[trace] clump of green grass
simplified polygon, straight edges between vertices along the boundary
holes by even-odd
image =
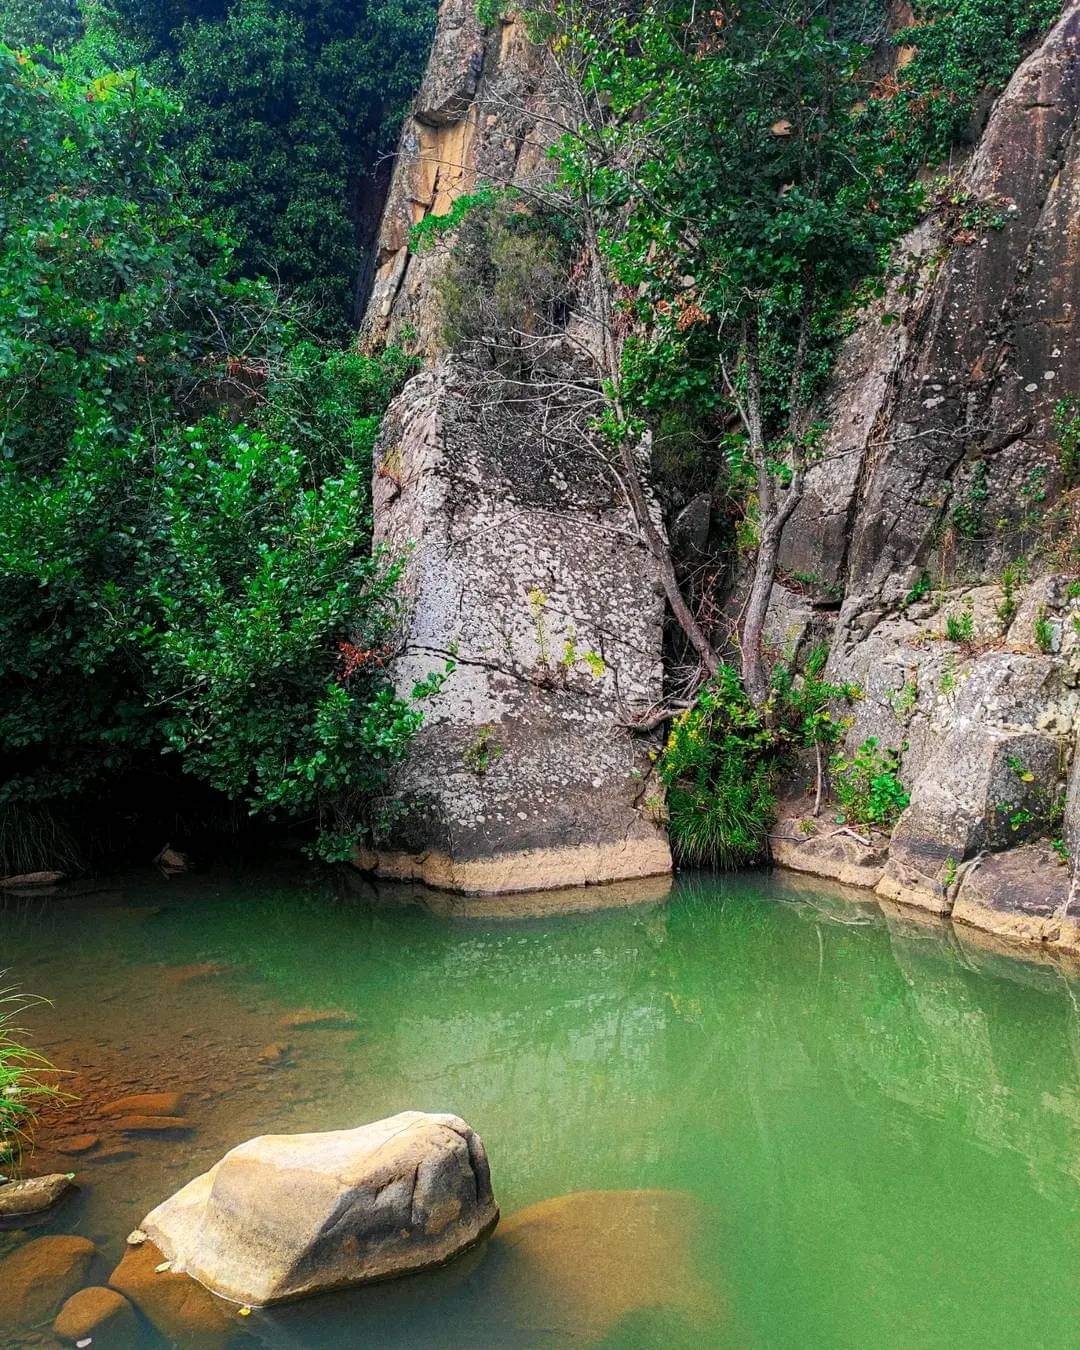
[[[31,1147],[40,1107],[47,1101],[63,1096],[55,1082],[57,1071],[47,1058],[26,1047],[26,1033],[18,1023],[29,1006],[47,1001],[24,993],[15,987],[0,985],[0,1166],[14,1166]]]

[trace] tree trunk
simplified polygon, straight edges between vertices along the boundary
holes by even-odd
[[[769,683],[766,675],[762,650],[763,629],[773,588],[782,532],[782,522],[775,517],[764,529],[757,553],[753,580],[747,602],[741,640],[741,674],[744,687],[756,707],[762,705],[768,696]]]

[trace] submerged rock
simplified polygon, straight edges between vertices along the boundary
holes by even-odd
[[[140,1226],[170,1262],[173,1274],[187,1273],[214,1292],[239,1303],[258,1306],[398,1275],[441,1264],[488,1236],[498,1220],[486,1154],[479,1136],[463,1121],[452,1115],[407,1112],[353,1130],[297,1135],[262,1136],[242,1144],[146,1217]]]
[[[152,1092],[132,1095],[110,1102],[101,1109],[101,1114],[107,1116],[180,1116],[184,1114],[186,1103],[186,1095],[176,1092]]]
[[[67,1174],[59,1173],[45,1176],[10,1182],[0,1186],[0,1218],[4,1219],[40,1213],[57,1203],[73,1186],[73,1178]]]
[[[544,1200],[505,1219],[491,1248],[484,1269],[486,1298],[518,1336],[522,1331],[541,1338],[540,1344],[600,1341],[617,1327],[648,1313],[678,1317],[684,1326],[706,1327],[720,1315],[716,1293],[693,1270],[701,1223],[701,1210],[691,1194],[661,1190],[583,1191]]]
[[[71,1155],[83,1154],[94,1150],[100,1143],[100,1135],[87,1133],[57,1140],[53,1146],[56,1152]]]
[[[65,873],[58,871],[39,871],[0,878],[0,888],[7,889],[30,887],[45,887],[54,885],[64,879]]]
[[[236,1340],[240,1334],[227,1307],[189,1276],[170,1270],[161,1251],[149,1241],[129,1248],[109,1279],[109,1287],[125,1296],[167,1341],[190,1350],[219,1350]]]
[[[318,1029],[330,1030],[353,1029],[358,1024],[355,1016],[346,1011],[329,1009],[325,1010],[301,1009],[282,1017],[280,1025],[287,1030]]]
[[[11,1331],[30,1328],[53,1319],[64,1303],[85,1281],[96,1253],[95,1245],[84,1238],[73,1236],[51,1236],[36,1239],[17,1249],[0,1262],[0,1330]]]
[[[119,1132],[127,1136],[159,1134],[177,1135],[190,1133],[195,1127],[188,1118],[180,1116],[146,1115],[133,1115],[124,1117],[117,1121],[116,1127]]]
[[[77,1343],[89,1340],[100,1350],[110,1350],[135,1344],[138,1330],[136,1314],[130,1302],[118,1291],[98,1286],[79,1290],[66,1301],[53,1325],[53,1332],[64,1341]]]

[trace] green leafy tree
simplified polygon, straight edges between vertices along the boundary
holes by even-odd
[[[837,30],[830,8],[805,0],[752,0],[735,10],[707,10],[671,0],[606,24],[601,34],[587,18],[576,41],[587,57],[588,120],[584,132],[566,137],[560,151],[564,182],[571,193],[589,197],[600,217],[599,250],[622,291],[605,323],[614,333],[619,310],[638,321],[611,362],[617,436],[631,433],[633,419],[685,401],[696,392],[714,418],[731,419],[740,427],[750,489],[747,510],[757,544],[740,637],[742,678],[752,699],[760,705],[769,693],[761,639],[784,528],[800,500],[821,434],[812,414],[835,339],[837,320],[859,282],[880,269],[886,247],[914,217],[915,193],[892,172],[892,149],[859,110],[867,91],[867,51]]]
[[[398,351],[379,358],[321,349],[299,336],[297,314],[266,284],[234,279],[235,259],[225,238],[184,212],[177,168],[161,147],[176,106],[137,75],[110,75],[88,83],[0,47],[0,733],[5,769],[0,810],[69,801],[166,749],[176,752],[181,767],[255,811],[315,819],[340,831],[352,827],[384,793],[387,770],[417,725],[416,708],[394,698],[381,671],[396,571],[370,555],[369,456],[381,410],[412,367]]]
[[[400,118],[419,81],[433,29],[434,0],[105,0],[96,41],[101,52],[112,42],[124,62],[137,54],[150,63],[156,80],[176,91],[184,110],[170,130],[170,140],[199,213],[208,214],[237,241],[237,264],[248,274],[273,274],[313,305],[322,324],[330,328],[356,318],[363,249],[377,222],[376,208]]]
[[[68,46],[82,35],[84,27],[82,11],[79,0],[0,0],[0,40],[15,48],[32,48],[41,47],[49,51],[60,50]]]

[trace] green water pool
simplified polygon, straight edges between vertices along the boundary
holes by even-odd
[[[482,1134],[504,1216],[553,1198],[586,1191],[674,1193],[674,1219],[653,1229],[597,1229],[591,1299],[616,1303],[611,1319],[572,1324],[581,1238],[561,1249],[555,1240],[540,1275],[523,1268],[490,1289],[484,1259],[451,1278],[387,1295],[352,1294],[250,1319],[250,1334],[272,1345],[757,1347],[1071,1347],[1079,1343],[1080,979],[1067,967],[1013,960],[948,927],[926,924],[778,874],[683,878],[639,892],[636,904],[561,915],[493,917],[493,906],[429,902],[402,887],[378,894],[325,881],[264,877],[137,880],[92,895],[12,903],[0,913],[0,961],[26,987],[54,1001],[31,1018],[42,1048],[86,1075],[86,1092],[126,1062],[128,1090],[195,1078],[198,1122],[185,1142],[157,1140],[97,1163],[93,1150],[77,1162],[85,1191],[48,1224],[52,1231],[85,1231],[109,1253],[146,1210],[251,1132],[342,1128],[408,1108],[456,1111]],[[231,1037],[248,1036],[296,1009],[332,1010],[343,1024],[298,1031],[269,1070],[246,1050],[237,1068]],[[626,1286],[708,1292],[686,1318],[655,1307],[625,1308]],[[521,1316],[506,1279],[551,1281],[552,1320]]]

